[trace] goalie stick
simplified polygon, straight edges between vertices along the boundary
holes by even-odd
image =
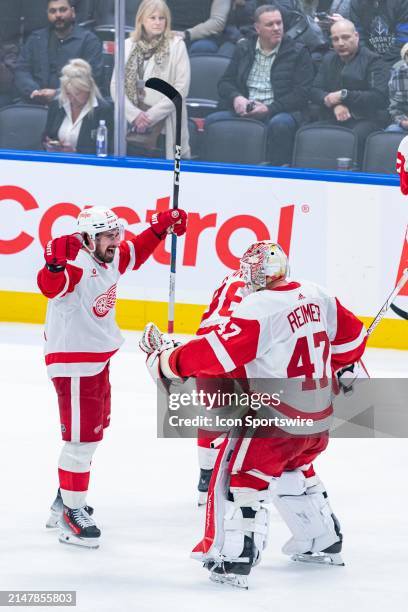
[[[181,147],[181,129],[182,107],[182,99],[180,93],[172,86],[164,80],[157,78],[150,78],[145,83],[146,87],[153,89],[162,94],[172,101],[175,107],[176,113],[176,125],[175,142],[174,165],[173,196],[173,210],[178,208],[180,173]],[[175,284],[176,274],[177,237],[173,232],[171,240],[171,253],[168,310],[168,333],[174,333]]]

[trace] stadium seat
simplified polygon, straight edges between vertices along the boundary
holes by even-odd
[[[186,101],[188,109],[189,116],[194,117],[205,117],[217,107],[219,99],[218,90],[218,83],[221,77],[224,73],[231,60],[227,57],[215,54],[200,54],[190,56],[191,72],[191,81],[189,93]]]
[[[205,128],[203,142],[201,159],[209,161],[229,163],[258,164],[265,162],[266,152],[266,126],[261,122],[249,119],[226,119],[224,120],[216,121]]]
[[[20,7],[18,2],[10,2],[10,0],[0,0],[0,13],[1,17],[0,22],[0,41],[16,41],[19,39],[21,27],[20,18]]]
[[[337,158],[351,158],[354,164],[356,160],[357,152],[357,140],[352,130],[345,128],[334,126],[318,126],[308,125],[299,129],[296,135],[292,163],[293,167],[320,169],[337,169]]]
[[[389,132],[379,131],[370,134],[366,141],[363,162],[362,171],[366,172],[388,174],[396,174],[396,156],[399,144],[406,134],[395,132]]]
[[[8,106],[0,109],[0,148],[8,149],[31,150],[43,150],[42,143],[42,138],[45,128],[47,116],[47,108],[43,106],[27,105],[20,105]]]
[[[21,6],[21,26],[25,39],[35,30],[46,27],[48,23],[47,12],[48,4],[48,0],[37,0],[34,2],[31,0],[21,0],[20,4]]]

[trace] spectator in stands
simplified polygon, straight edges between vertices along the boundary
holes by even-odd
[[[13,83],[14,79],[14,73],[18,52],[18,46],[13,42],[9,42],[0,40],[0,107],[6,106],[12,102],[14,91]]]
[[[350,4],[351,0],[300,0],[299,2],[302,6],[305,13],[311,16],[315,16],[316,13],[326,12],[330,15],[340,15],[345,18],[348,18],[350,13]]]
[[[93,76],[97,82],[101,78],[103,65],[102,60],[102,44],[94,34],[75,25],[75,11],[72,0],[48,0],[48,27],[33,32],[27,40],[18,59],[15,74],[15,83],[18,91],[25,100],[40,104],[48,104],[56,97],[61,71],[70,59],[81,58],[85,60],[92,66]]]
[[[257,7],[257,0],[233,0],[231,4],[231,9],[228,18],[227,24],[222,35],[222,43],[220,46],[220,53],[231,58],[235,49],[235,45],[238,40],[254,31],[254,14]]]
[[[232,3],[231,0],[167,0],[167,4],[170,10],[172,19],[173,27],[177,34],[183,38],[185,42],[190,54],[213,53],[228,54],[230,48],[223,49],[222,44],[224,41],[222,34],[226,26],[228,17]]]
[[[158,77],[168,82],[179,91],[183,99],[182,128],[181,146],[183,158],[190,158],[190,151],[185,101],[190,85],[190,64],[185,44],[181,37],[171,32],[171,17],[167,4],[162,0],[143,0],[138,9],[135,22],[135,30],[125,42],[125,112],[131,131],[128,135],[128,142],[134,149],[134,154],[142,154],[140,149],[149,152],[160,147],[161,134],[164,134],[166,159],[174,157],[175,111],[173,103],[161,94],[144,86],[144,82],[151,77]],[[111,83],[111,95],[115,100],[115,80],[116,76],[114,71]]]
[[[401,60],[394,65],[391,71],[391,77],[389,83],[389,91],[390,103],[389,110],[392,120],[392,124],[387,127],[386,131],[400,132],[404,133],[408,132],[408,42],[401,48]]]
[[[388,63],[392,64],[400,59],[400,49],[408,40],[408,4],[407,0],[352,0],[351,5],[350,18],[356,26],[362,45],[377,53]]]
[[[353,23],[347,20],[340,20],[331,26],[331,37],[333,49],[323,59],[322,64],[313,84],[311,98],[313,102],[319,105],[320,117],[324,122],[352,129],[356,134],[358,141],[358,158],[361,162],[365,140],[369,133],[384,126],[387,116],[386,109],[388,101],[388,81],[389,69],[382,59],[375,53],[366,48],[359,45],[359,36]]]
[[[264,122],[268,129],[268,158],[271,163],[278,166],[290,163],[295,133],[301,123],[302,117],[301,111],[306,108],[313,77],[313,68],[310,55],[304,46],[296,43],[285,37],[281,13],[275,5],[265,5],[258,8],[255,13],[255,26],[257,34],[254,38],[250,38],[239,41],[232,59],[218,86],[220,97],[219,111],[208,116],[206,120],[206,125],[225,118],[236,117],[255,119]]]
[[[62,70],[62,75],[60,81],[60,92],[57,98],[49,106],[44,137],[44,148],[50,152],[75,152],[87,154],[96,154],[96,133],[100,120],[104,120],[108,130],[108,151],[112,153],[113,147],[114,123],[112,105],[103,99],[97,86],[92,76],[92,68],[87,62],[81,59],[72,59]]]

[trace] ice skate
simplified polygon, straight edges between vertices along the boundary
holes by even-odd
[[[250,565],[237,562],[217,562],[213,561],[205,564],[204,566],[210,571],[210,580],[213,582],[223,584],[227,584],[234,587],[248,590],[248,576],[250,569]]]
[[[58,522],[61,520],[63,511],[63,503],[61,495],[60,489],[58,489],[56,497],[50,508],[50,515],[46,523],[46,528],[53,529],[58,527]],[[89,506],[85,506],[85,509],[91,517],[94,511],[93,507]]]
[[[313,563],[331,565],[343,566],[345,565],[341,555],[342,545],[342,534],[339,532],[340,539],[339,541],[319,552],[294,553],[290,558],[294,561],[305,563]]]
[[[213,470],[211,469],[205,469],[201,468],[198,486],[199,495],[198,500],[198,507],[206,505],[209,485],[211,478]]]
[[[204,566],[210,571],[210,580],[217,583],[229,584],[230,586],[248,590],[248,576],[254,563],[254,544],[253,537],[245,536],[243,549],[241,555],[237,558],[230,561],[217,560],[205,562]]]
[[[101,532],[84,507],[76,509],[70,509],[64,505],[62,516],[57,525],[60,529],[59,542],[69,544],[91,548],[98,548]]]

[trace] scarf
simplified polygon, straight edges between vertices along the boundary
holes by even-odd
[[[125,69],[125,91],[126,95],[133,105],[138,106],[143,100],[145,96],[144,79],[143,80],[145,66],[145,62],[154,57],[155,65],[161,66],[168,57],[170,52],[168,39],[163,35],[150,41],[141,39],[136,42],[127,61]]]

